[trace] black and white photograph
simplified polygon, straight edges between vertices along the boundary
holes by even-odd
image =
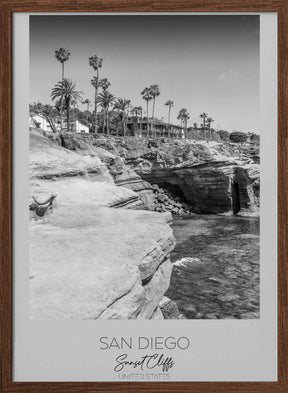
[[[184,15],[108,15],[30,15],[29,52],[30,85],[29,96],[29,293],[30,320],[149,320],[201,320],[260,319],[260,313],[260,69],[260,15],[200,15],[188,14]]]

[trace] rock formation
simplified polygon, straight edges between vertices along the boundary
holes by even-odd
[[[160,319],[164,318],[159,305],[169,286],[172,267],[170,259],[170,251],[174,248],[175,240],[170,225],[172,218],[170,213],[162,214],[141,210],[144,206],[140,193],[145,192],[153,194],[151,186],[140,178],[133,170],[126,167],[122,159],[100,148],[91,148],[89,152],[79,148],[72,151],[65,148],[57,140],[53,141],[37,132],[30,132],[30,206],[49,206],[53,198],[53,209],[46,209],[46,214],[32,215],[30,223],[30,314],[33,319]]]
[[[142,174],[143,178],[152,183],[156,183],[163,187],[170,185],[178,187],[180,194],[183,194],[186,200],[192,207],[192,211],[203,214],[210,213],[222,213],[231,211],[235,214],[241,212],[246,212],[254,213],[258,211],[259,207],[259,165],[255,164],[240,164],[234,161],[213,161],[207,163],[170,168],[156,169],[152,169],[150,173]]]
[[[259,210],[260,181],[259,148],[229,143],[205,142],[170,140],[160,140],[153,144],[146,141],[134,139],[131,143],[134,149],[132,154],[129,139],[125,141],[126,145],[119,148],[118,141],[114,142],[114,149],[125,158],[125,163],[137,173],[143,179],[150,183],[155,184],[168,191],[188,204],[188,210],[201,214],[213,213],[256,214]]]
[[[169,286],[172,266],[169,255],[174,246],[175,240],[171,229],[168,224],[170,216],[144,211],[128,211],[95,206],[92,212],[90,206],[77,205],[58,208],[43,224],[38,221],[30,224],[30,303],[31,317],[37,319],[121,319],[152,318],[162,298]]]
[[[144,319],[183,318],[174,302],[164,296],[169,286],[172,267],[170,257],[175,241],[171,228],[171,214],[216,213],[257,214],[259,207],[260,183],[258,147],[214,142],[171,140],[147,140],[139,138],[127,138],[69,134],[44,136],[39,132],[31,131],[30,136],[30,298],[31,317],[38,319],[52,318],[65,319]]]
[[[156,141],[138,138],[132,138],[102,137],[75,135],[63,135],[61,144],[79,153],[92,155],[101,152],[104,156],[111,175],[116,184],[129,188],[139,194],[140,198],[147,209],[159,211],[170,211],[174,214],[182,214],[181,209],[184,202],[184,211],[192,211],[196,213],[221,213],[256,214],[259,210],[260,181],[259,164],[259,145],[220,143],[214,141],[176,140],[161,139]],[[163,206],[158,199],[158,194],[151,187],[149,183],[158,185],[169,198],[170,202]]]

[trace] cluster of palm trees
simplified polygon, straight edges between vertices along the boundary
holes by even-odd
[[[142,97],[146,102],[147,125],[148,135],[149,135],[150,130],[152,131],[152,135],[156,136],[156,131],[154,126],[155,122],[155,103],[156,99],[160,94],[160,90],[159,85],[155,84],[154,84],[149,87],[144,88],[141,92]],[[149,103],[152,99],[153,102],[152,107],[152,122],[149,123]]]
[[[187,109],[185,108],[184,108],[180,110],[178,114],[177,119],[179,119],[181,123],[181,128],[184,128],[184,134],[186,138],[187,136],[187,125],[188,121],[190,118],[190,114],[189,114]]]
[[[118,121],[121,125],[117,127],[117,136],[120,130],[124,137],[127,129],[128,120],[130,115],[135,117],[137,123],[140,118],[140,136],[142,131],[143,119],[143,108],[140,106],[133,107],[130,100],[125,98],[117,98],[108,90],[112,83],[105,77],[100,79],[100,74],[103,64],[103,59],[95,54],[88,58],[89,65],[91,66],[95,74],[91,80],[91,84],[94,89],[94,133],[98,133],[98,108],[101,108],[102,120],[102,131],[110,135],[110,118],[112,111],[116,112]],[[66,111],[67,120],[67,129],[70,130],[70,120],[69,115],[70,107],[76,105],[78,101],[87,106],[87,113],[90,113],[90,107],[92,103],[88,98],[83,100],[82,96],[83,92],[76,90],[76,83],[70,79],[65,77],[65,62],[69,60],[70,55],[70,51],[62,47],[55,51],[55,57],[61,64],[61,81],[56,84],[51,92],[51,97],[60,113],[61,125],[61,131],[63,128],[63,111]],[[146,114],[147,134],[156,137],[156,126],[155,109],[156,99],[160,94],[160,88],[158,84],[154,84],[144,88],[141,92],[142,97],[146,104]],[[184,135],[187,136],[187,127],[190,116],[186,108],[182,108],[179,112],[177,118],[181,123],[181,128],[184,129]],[[211,124],[214,120],[204,112],[199,115],[203,120],[202,128],[211,130]],[[168,108],[168,136],[170,136],[171,128],[171,111],[174,106],[174,102],[170,99],[164,103]],[[152,112],[149,117],[149,106],[150,100],[152,103]]]
[[[211,123],[215,121],[210,117],[208,117],[208,114],[204,112],[200,114],[200,118],[204,119],[203,120],[203,124],[202,122],[201,127],[204,131],[205,132],[207,128],[208,125],[208,127],[209,133],[211,130]]]

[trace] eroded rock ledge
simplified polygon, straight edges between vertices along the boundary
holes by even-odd
[[[135,172],[124,165],[122,160],[105,151],[95,149],[88,155],[66,149],[37,132],[31,132],[30,137],[30,205],[46,203],[54,196],[53,203],[43,216],[37,213],[37,208],[31,209],[30,234],[30,317],[36,319],[163,319],[159,304],[169,286],[172,267],[170,259],[170,252],[174,247],[175,241],[170,224],[172,220],[171,215],[133,209],[143,208],[142,191],[152,193],[150,185],[141,179]]]
[[[64,206],[47,217],[45,224],[35,220],[30,226],[30,299],[31,317],[37,319],[121,319],[152,318],[169,286],[172,267],[170,259],[170,251],[174,248],[175,242],[172,230],[168,224],[171,219],[170,215],[135,210],[127,212],[123,209],[115,209],[100,207],[91,210],[85,205],[72,209]]]

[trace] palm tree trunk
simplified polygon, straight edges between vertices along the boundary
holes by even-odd
[[[122,123],[123,131],[123,137],[127,136],[126,135],[125,121],[126,113],[124,109],[122,113],[123,117]]]
[[[129,107],[128,105],[127,112],[126,114],[125,112],[125,136],[126,134],[127,126],[129,118]]]
[[[70,129],[70,118],[69,114],[70,110],[70,100],[68,97],[67,104],[67,130],[69,133]]]
[[[102,131],[103,135],[105,132],[105,122],[106,112],[107,111],[103,110],[103,118]]]
[[[153,103],[152,114],[153,128],[152,133],[152,137],[154,133],[154,137],[156,137],[155,120],[154,118],[155,110],[155,101],[156,97],[154,95],[153,99]]]
[[[118,128],[119,122],[119,118],[120,112],[118,108],[117,111],[117,119],[116,134],[118,137],[119,133],[119,126]]]
[[[147,113],[146,111],[147,119],[147,135],[149,139],[149,122],[148,109],[149,103],[147,99],[146,103],[147,107]]]
[[[60,129],[62,132],[63,126],[63,99],[61,96],[60,103]],[[63,84],[64,76],[64,62],[62,62],[62,82]]]
[[[171,107],[169,104],[168,113],[168,138],[170,138],[170,117]]]
[[[107,131],[107,135],[110,135],[109,122],[109,117],[108,110],[107,108],[106,115],[106,123]]]
[[[63,127],[63,97],[61,97],[60,100],[60,131],[62,131]]]
[[[94,133],[96,134],[97,132],[97,102],[98,90],[96,86],[95,88],[95,106],[94,110],[95,118]]]
[[[98,89],[99,74],[98,67],[97,69],[97,82],[95,88],[95,126],[94,133],[97,134],[97,105]]]
[[[138,113],[136,110],[136,118],[137,130],[137,135],[138,133],[137,137],[139,135],[138,131],[139,127],[138,120]],[[134,135],[132,136],[137,136],[135,135],[136,133],[134,131],[134,127],[133,129],[133,133]]]

